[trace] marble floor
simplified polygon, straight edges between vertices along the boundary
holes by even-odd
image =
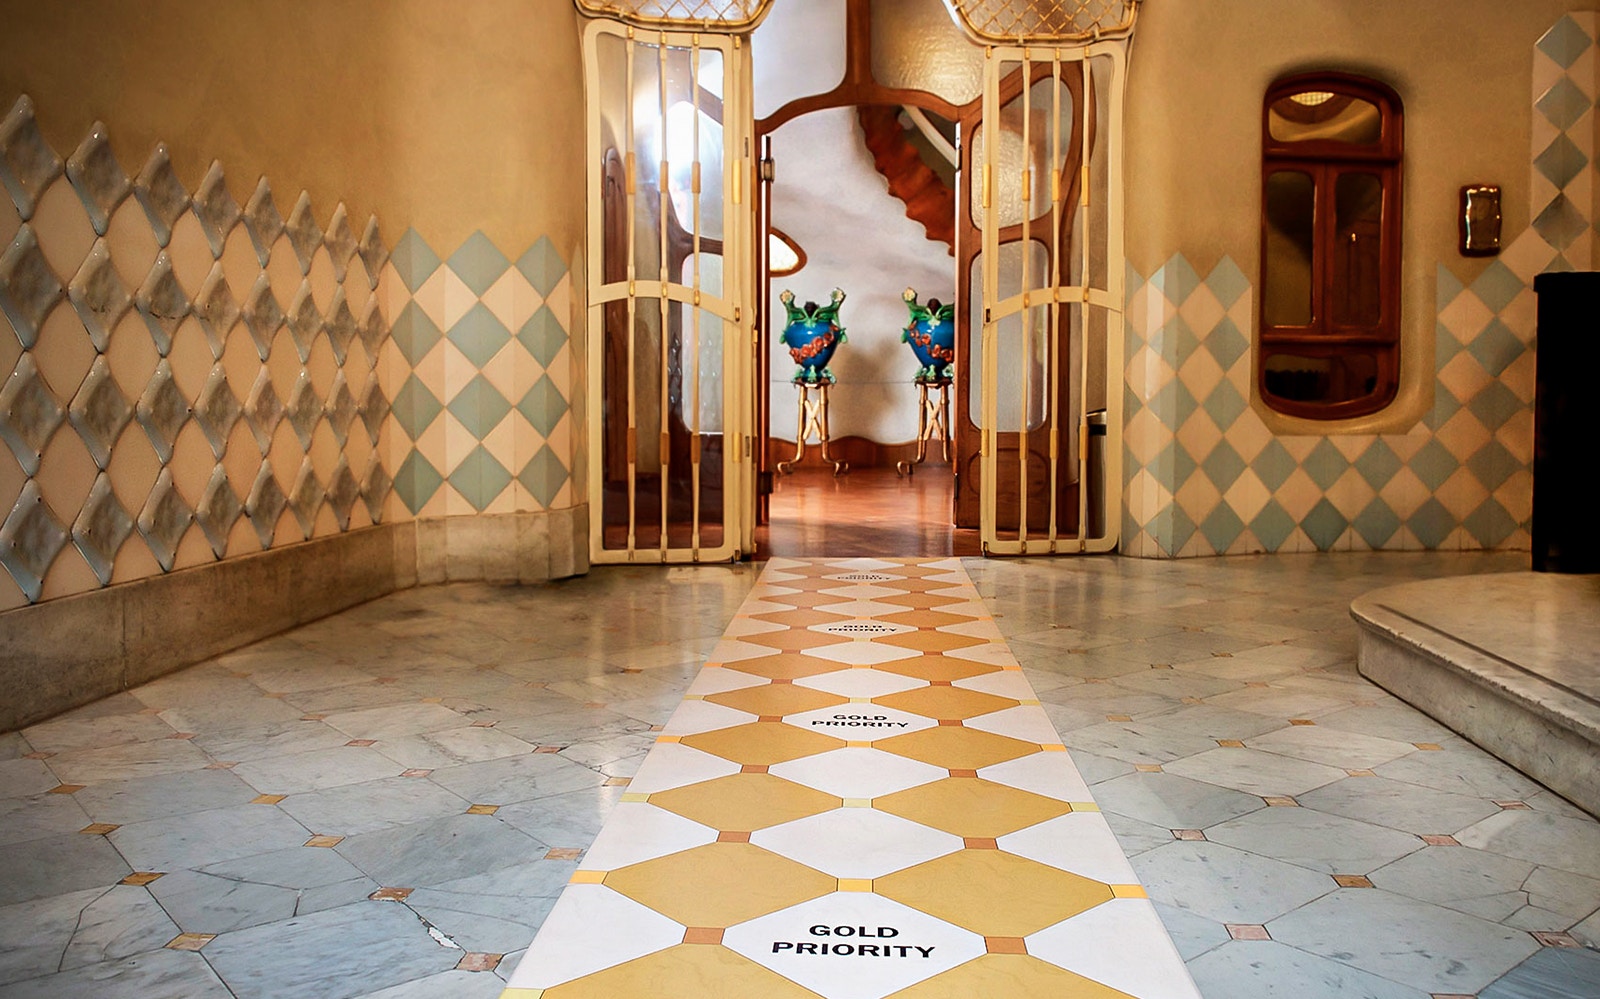
[[[0,997],[496,997],[644,758],[755,582],[759,566],[598,569],[585,578],[523,589],[461,584],[400,592],[0,739]],[[1351,553],[1188,560],[962,561],[1204,996],[1561,999],[1600,995],[1600,876],[1600,824],[1357,676],[1348,601],[1365,591],[1411,579],[1522,568],[1525,555]]]

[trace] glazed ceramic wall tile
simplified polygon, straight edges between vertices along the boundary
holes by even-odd
[[[1202,276],[1181,252],[1147,278],[1129,269],[1126,326],[1124,553],[1161,557],[1264,551],[1523,548],[1530,543],[1536,274],[1592,266],[1595,229],[1594,109],[1600,88],[1600,13],[1579,11],[1564,16],[1537,43],[1533,56],[1531,224],[1467,284],[1443,261],[1437,268],[1434,407],[1410,432],[1378,435],[1274,436],[1251,405],[1254,288],[1242,269],[1228,256]]]
[[[0,501],[0,532],[9,542],[0,583],[0,609],[365,526],[385,517],[405,516],[380,447],[393,413],[376,371],[390,332],[376,289],[387,255],[374,217],[358,244],[341,204],[324,232],[303,194],[286,224],[263,177],[242,209],[230,191],[222,164],[215,162],[190,194],[159,144],[131,182],[109,150],[106,126],[97,122],[64,165],[39,135],[30,101],[22,98],[0,128],[0,177],[9,196],[1,209],[10,238],[0,257],[0,302],[6,318],[5,380],[0,385]]]

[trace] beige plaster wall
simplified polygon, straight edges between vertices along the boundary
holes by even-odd
[[[453,248],[480,228],[499,246],[524,248],[546,234],[564,251],[582,241],[584,214],[582,157],[583,95],[577,16],[565,0],[229,0],[220,4],[188,0],[74,0],[70,3],[0,0],[0,99],[8,109],[19,92],[33,96],[47,137],[65,156],[97,118],[107,123],[117,157],[132,175],[158,140],[168,142],[180,180],[193,189],[214,157],[222,161],[241,204],[262,173],[281,184],[299,183],[309,191],[321,221],[343,199],[356,220],[376,211],[390,243],[411,225],[437,247]],[[279,191],[280,206],[287,212],[295,195]]]
[[[1564,11],[1594,6],[1581,0],[1461,0],[1399,4],[1389,0],[1157,0],[1143,7],[1134,44],[1127,101],[1127,256],[1139,273],[1152,274],[1173,254],[1181,251],[1202,274],[1229,254],[1254,281],[1259,273],[1260,107],[1265,87],[1281,76],[1314,69],[1340,69],[1379,79],[1397,89],[1405,110],[1403,333],[1407,347],[1401,399],[1389,410],[1351,430],[1405,429],[1432,400],[1436,264],[1443,262],[1470,281],[1489,261],[1464,259],[1456,253],[1458,188],[1472,181],[1503,186],[1504,231],[1511,236],[1528,227],[1530,120],[1527,106],[1533,44]],[[1314,427],[1282,419],[1279,432],[1310,432]]]

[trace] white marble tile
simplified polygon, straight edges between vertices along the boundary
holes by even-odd
[[[852,666],[875,666],[919,657],[920,653],[913,650],[866,641],[855,641],[804,650],[802,654],[811,657]]]
[[[753,832],[750,842],[835,877],[849,879],[874,879],[964,848],[962,838],[871,808],[841,808]]]
[[[630,792],[647,794],[710,780],[739,772],[740,765],[680,743],[662,743],[655,746],[633,776],[628,786]]]
[[[990,781],[1064,801],[1090,801],[1093,797],[1085,781],[1066,752],[1039,752],[980,769],[979,776]]]
[[[962,724],[968,728],[1006,736],[1039,744],[1059,744],[1059,737],[1054,726],[1042,708],[1037,706],[1016,706],[965,719]]]
[[[685,927],[602,885],[574,884],[565,890],[509,980],[510,988],[543,989],[608,968],[682,942]]]
[[[611,871],[633,864],[715,842],[718,834],[716,830],[645,802],[625,802],[616,807],[601,832],[587,852],[580,867],[589,871]]]
[[[794,681],[796,686],[802,686],[850,698],[872,698],[928,685],[929,681],[865,667],[800,678]]]
[[[1026,828],[999,838],[998,845],[1003,850],[1107,884],[1137,884],[1138,880],[1115,836],[1103,816],[1097,812],[1073,812]]]
[[[1025,938],[1030,954],[1123,992],[1136,999],[1200,999],[1200,995],[1149,900],[1117,898]]]
[[[840,798],[870,799],[887,795],[949,776],[945,769],[875,749],[858,747],[839,749],[775,765],[768,770],[772,774]]]
[[[666,724],[662,734],[670,736],[686,736],[740,725],[756,721],[756,715],[712,702],[700,700],[687,700],[682,703]]]

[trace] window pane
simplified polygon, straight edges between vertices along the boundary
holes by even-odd
[[[1315,186],[1311,175],[1296,171],[1279,171],[1268,176],[1265,188],[1266,242],[1265,248],[1264,323],[1270,326],[1304,326],[1310,324],[1312,316],[1312,274],[1315,202]]]
[[[1266,394],[1288,401],[1333,404],[1360,399],[1372,395],[1377,389],[1378,362],[1373,353],[1346,353],[1331,357],[1315,357],[1278,353],[1267,358],[1264,365]]]
[[[1333,273],[1329,299],[1330,321],[1338,326],[1374,326],[1379,322],[1381,313],[1380,279],[1383,184],[1377,174],[1347,173],[1337,177],[1334,196],[1336,217],[1335,243],[1331,250]]]
[[[1374,145],[1381,141],[1382,118],[1378,106],[1358,98],[1324,91],[1306,90],[1277,99],[1269,108],[1269,134],[1277,142],[1330,141],[1362,145]]]
[[[1033,305],[1031,330],[1025,330],[1022,313],[1013,313],[997,319],[998,387],[997,432],[1006,433],[1038,429],[1045,421],[1049,335],[1048,305]],[[1032,286],[1037,287],[1047,284],[1048,249],[1039,241],[1001,243],[998,252],[999,298],[1014,294],[1020,289],[1024,245],[1027,249]],[[971,329],[969,363],[975,386],[982,378],[982,296],[974,295],[971,302]],[[969,392],[969,419],[976,425],[983,426],[981,392]],[[981,288],[982,253],[973,256],[970,288]],[[1026,401],[1021,388],[1026,377],[1028,388]]]

